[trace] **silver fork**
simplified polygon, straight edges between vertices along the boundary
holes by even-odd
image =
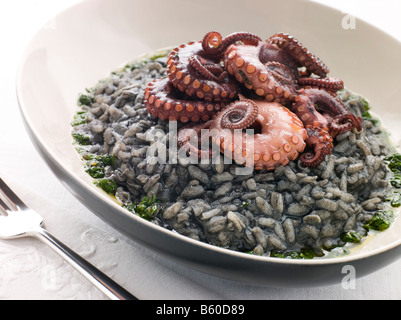
[[[39,239],[50,247],[91,282],[109,298],[113,300],[138,300],[138,299],[80,256],[58,240],[46,230],[42,228],[43,218],[37,213],[26,206],[23,202],[0,177],[0,239],[6,240],[27,237],[34,237]]]

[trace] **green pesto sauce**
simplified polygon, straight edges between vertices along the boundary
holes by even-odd
[[[150,221],[152,221],[161,208],[161,206],[158,200],[155,195],[151,197],[144,196],[139,204],[131,203],[123,205],[124,208],[144,219]]]

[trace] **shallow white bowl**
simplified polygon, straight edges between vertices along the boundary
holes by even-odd
[[[118,67],[137,56],[157,49],[200,39],[207,31],[216,30],[226,35],[236,31],[248,31],[266,38],[277,32],[288,32],[296,37],[331,68],[331,75],[343,78],[348,88],[365,96],[371,101],[375,113],[379,114],[390,131],[395,142],[400,142],[401,130],[398,124],[401,119],[401,109],[397,98],[401,95],[401,44],[389,36],[369,25],[358,20],[356,29],[342,29],[344,14],[309,1],[251,0],[246,2],[239,0],[221,1],[205,0],[201,2],[176,0],[155,0],[151,1],[129,0],[89,0],[81,3],[59,14],[38,33],[27,48],[18,74],[17,85],[18,98],[27,129],[33,142],[49,165],[72,193],[96,214],[117,229],[146,246],[181,263],[216,276],[251,284],[280,287],[316,286],[342,282],[344,266],[351,265],[356,268],[357,276],[363,276],[384,266],[398,258],[401,251],[401,220],[397,219],[393,226],[387,231],[368,239],[346,256],[338,258],[301,261],[254,256],[226,250],[195,241],[158,227],[129,213],[99,190],[84,171],[80,160],[72,145],[70,122],[75,111],[78,94],[91,87]]]

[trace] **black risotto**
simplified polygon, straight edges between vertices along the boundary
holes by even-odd
[[[359,133],[349,132],[336,138],[333,151],[322,164],[315,168],[304,168],[296,161],[272,171],[254,171],[247,175],[236,175],[236,163],[225,164],[222,157],[197,164],[191,164],[179,157],[175,164],[168,161],[170,135],[168,121],[163,121],[150,117],[144,105],[144,91],[151,80],[166,75],[166,51],[155,56],[136,61],[114,72],[79,97],[79,109],[72,122],[75,146],[84,162],[84,168],[94,179],[95,183],[132,213],[179,234],[220,247],[252,254],[275,257],[310,258],[323,255],[334,248],[339,248],[346,253],[346,243],[360,243],[370,230],[386,230],[394,219],[393,208],[398,206],[397,184],[394,180],[394,173],[389,166],[394,150],[378,119],[371,114],[369,104],[365,99],[345,89],[339,92],[339,96],[353,113],[364,118],[363,131]],[[163,154],[167,154],[167,161],[159,161]]]

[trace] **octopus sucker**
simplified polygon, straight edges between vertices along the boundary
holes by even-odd
[[[197,122],[212,118],[216,111],[221,108],[219,103],[206,102],[200,101],[192,101],[176,89],[167,78],[162,78],[161,80],[156,80],[149,86],[145,89],[145,105],[150,114],[154,117],[159,118],[162,120],[170,119],[181,120],[181,122]]]
[[[206,34],[201,41],[192,41],[178,46],[171,51],[167,58],[167,77],[150,83],[145,91],[145,104],[150,115],[163,120],[178,121],[187,125],[179,131],[179,144],[188,154],[202,158],[212,155],[212,150],[201,150],[204,143],[211,142],[220,152],[233,159],[236,163],[259,170],[273,170],[279,165],[283,166],[299,158],[301,164],[307,167],[315,167],[322,163],[331,152],[335,136],[351,130],[362,131],[362,119],[351,113],[337,96],[337,92],[344,88],[344,82],[339,78],[328,76],[329,69],[318,57],[314,55],[294,37],[284,33],[278,33],[263,41],[259,36],[244,32],[237,32],[224,37],[217,30]],[[204,137],[200,134],[203,129],[209,132]],[[199,142],[190,138],[196,136]]]
[[[332,77],[327,77],[325,78],[299,78],[298,80],[298,84],[303,87],[309,87],[321,89],[324,89],[330,93],[333,93],[334,96],[337,91],[344,89],[344,84],[343,80],[338,78]]]

